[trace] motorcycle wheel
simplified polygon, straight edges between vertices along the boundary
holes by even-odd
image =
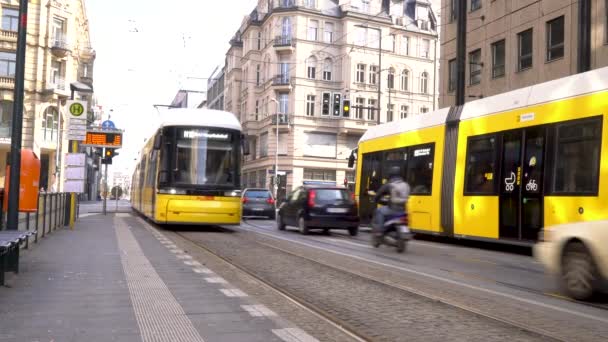
[[[405,239],[403,237],[399,236],[398,235],[396,243],[397,247],[397,252],[399,253],[403,253],[406,249],[407,243]]]

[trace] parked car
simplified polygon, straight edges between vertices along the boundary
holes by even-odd
[[[596,292],[608,290],[608,221],[592,221],[561,225],[547,228],[541,233],[540,240],[534,247],[534,255],[545,267],[548,272],[557,276],[563,288],[568,295],[579,300],[586,300],[591,298]]]
[[[273,220],[275,219],[276,211],[275,200],[271,192],[267,189],[245,189],[242,195],[242,217],[265,217]]]
[[[283,230],[288,226],[296,226],[302,234],[308,234],[311,229],[322,229],[327,233],[331,229],[347,229],[352,237],[358,234],[359,226],[358,208],[355,200],[353,194],[344,188],[334,187],[303,186],[298,188],[290,194],[287,199],[279,208],[277,219],[277,226],[279,230]]]

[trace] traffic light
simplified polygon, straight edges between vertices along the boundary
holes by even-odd
[[[343,117],[350,117],[350,100],[344,98],[342,108],[343,113]]]
[[[330,104],[331,98],[330,100],[331,94],[329,93],[323,93],[322,98],[322,115],[329,115],[330,113]]]
[[[333,96],[333,115],[336,116],[340,116],[341,110],[341,94],[339,93],[334,93]]]
[[[115,156],[119,155],[118,154],[115,149],[108,148],[104,148],[103,156],[102,160],[102,164],[105,164],[112,165],[112,160]]]

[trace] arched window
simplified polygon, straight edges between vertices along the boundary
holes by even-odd
[[[54,141],[57,137],[59,120],[57,108],[50,106],[44,111],[42,124],[43,128],[43,136],[44,140],[50,141]]]
[[[388,71],[387,82],[387,87],[390,89],[394,89],[395,71],[395,69],[391,67]]]
[[[421,93],[426,94],[428,93],[428,74],[427,72],[423,72],[421,76],[420,83],[420,89]]]
[[[327,58],[324,60],[323,71],[323,80],[327,81],[331,81],[332,79],[333,62],[332,62],[331,58]]]
[[[406,91],[408,90],[409,78],[409,71],[407,70],[403,70],[401,74],[401,77],[400,88],[402,91]]]
[[[13,101],[3,100],[0,103],[0,137],[4,137],[6,138],[10,137],[12,121],[13,107]]]
[[[307,78],[311,79],[315,79],[316,77],[317,61],[316,57],[312,56],[311,56],[307,59],[306,63],[307,67]]]

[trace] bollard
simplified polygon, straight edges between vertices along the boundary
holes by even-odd
[[[39,220],[40,202],[40,195],[39,193],[37,201],[37,204],[36,219],[35,227],[36,231],[35,238],[35,243],[39,242],[38,241],[39,227]]]
[[[30,214],[28,211],[26,214],[26,229],[29,233],[30,229]],[[29,247],[29,241],[30,237],[28,236],[26,239],[26,244],[25,249],[28,249]]]
[[[55,199],[54,218],[54,229],[56,230],[58,227],[58,207],[59,207],[58,203],[59,197],[58,199],[58,194],[54,194]]]
[[[46,221],[47,209],[46,211],[47,205],[47,196],[45,192],[43,195],[43,202],[42,227],[42,236],[43,238],[46,234]]]

